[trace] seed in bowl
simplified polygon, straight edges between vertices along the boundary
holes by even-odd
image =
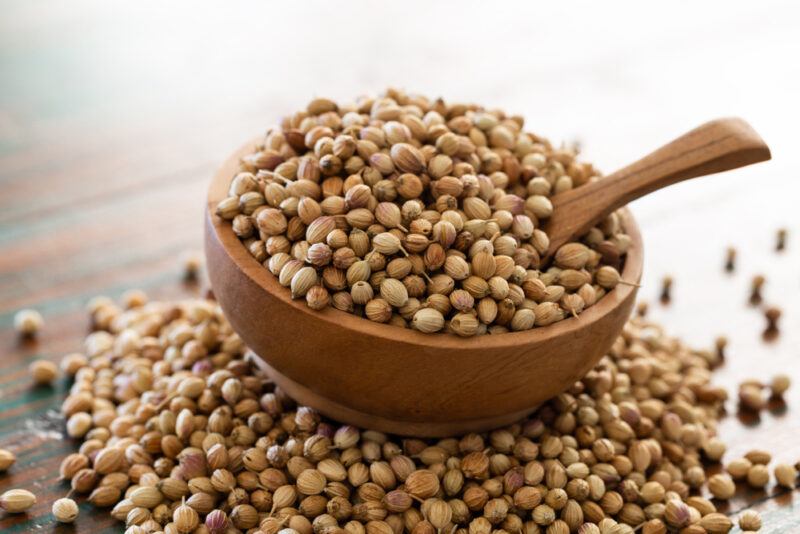
[[[448,332],[462,336],[527,330],[579,315],[623,281],[620,274],[631,240],[622,226],[620,214],[614,213],[577,240],[557,249],[551,266],[541,262],[551,243],[542,225],[553,213],[552,196],[600,178],[593,165],[578,160],[575,148],[556,147],[545,138],[525,131],[523,118],[475,105],[465,105],[389,90],[379,98],[364,97],[349,105],[318,98],[271,129],[252,154],[245,155],[216,211],[259,263],[263,264],[296,299],[303,298],[314,311],[330,306],[375,321],[428,332]]]

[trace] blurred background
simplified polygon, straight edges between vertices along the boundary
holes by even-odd
[[[773,161],[726,174],[683,183],[633,204],[646,241],[645,276],[640,294],[669,331],[707,348],[720,333],[731,337],[729,362],[721,375],[730,379],[790,369],[800,354],[800,252],[800,172],[797,126],[800,122],[800,4],[791,1],[642,3],[554,2],[319,2],[109,2],[101,0],[5,0],[0,7],[0,318],[3,351],[13,351],[14,341],[8,328],[14,311],[24,306],[41,309],[56,332],[71,332],[46,350],[67,352],[85,330],[82,304],[92,295],[140,287],[160,296],[180,293],[181,253],[201,250],[205,189],[214,170],[230,152],[315,96],[345,100],[392,86],[456,101],[476,102],[525,116],[528,128],[557,142],[579,142],[586,157],[608,173],[709,119],[736,114],[748,120],[772,147]],[[782,336],[768,345],[762,342],[763,310],[745,306],[750,280],[758,272],[766,276],[765,303],[783,307]],[[674,276],[673,303],[665,307],[656,302],[663,276]],[[728,245],[740,251],[735,274],[724,274],[722,266]],[[789,229],[787,251],[774,253],[777,228]],[[761,430],[780,421],[779,415],[763,420]]]
[[[776,228],[800,223],[796,125],[800,123],[800,38],[797,33],[800,9],[795,2],[674,2],[655,6],[623,1],[611,8],[592,2],[486,4],[482,2],[228,2],[224,8],[213,2],[138,2],[6,0],[0,8],[0,287],[3,312],[29,304],[32,290],[63,299],[67,308],[83,293],[160,284],[179,250],[200,248],[205,188],[213,170],[229,152],[317,95],[345,100],[393,86],[457,101],[476,102],[524,115],[528,128],[557,142],[579,142],[587,158],[609,173],[697,124],[718,116],[739,115],[749,120],[773,148],[773,162],[678,185],[632,206],[646,236],[647,260],[644,296],[668,273],[675,277],[676,304],[681,302],[686,278],[717,276],[726,245],[739,247],[742,271],[768,273]],[[686,296],[692,300],[695,319],[719,322],[723,295],[700,291]],[[799,285],[795,269],[788,280],[768,279],[768,286]],[[730,285],[736,300],[747,289]]]

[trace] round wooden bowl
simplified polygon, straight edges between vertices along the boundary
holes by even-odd
[[[487,430],[515,422],[583,376],[606,353],[630,316],[637,287],[621,284],[576,318],[566,319],[553,325],[520,332],[464,338],[448,334],[427,334],[374,322],[331,308],[318,312],[308,308],[304,300],[292,300],[289,289],[281,286],[273,275],[250,255],[231,229],[231,224],[213,215],[217,202],[226,196],[230,180],[237,171],[240,157],[255,150],[255,142],[249,143],[232,155],[216,174],[210,186],[205,227],[205,248],[209,275],[216,298],[237,333],[262,360],[264,368],[284,391],[303,404],[313,407],[334,420],[396,434],[435,437]],[[621,276],[628,282],[639,282],[642,270],[642,241],[637,225],[626,211],[622,223],[633,241]]]

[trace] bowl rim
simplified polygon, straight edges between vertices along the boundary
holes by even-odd
[[[397,342],[398,340],[421,349],[469,349],[483,348],[491,350],[523,345],[532,345],[545,340],[576,333],[590,325],[621,304],[638,288],[634,285],[619,284],[596,303],[575,317],[571,317],[550,325],[517,332],[507,332],[502,334],[465,337],[443,332],[427,334],[411,329],[376,322],[330,307],[320,311],[313,310],[307,306],[304,299],[292,299],[289,289],[281,285],[272,273],[252,256],[233,231],[230,222],[222,219],[215,214],[215,208],[219,201],[226,197],[231,178],[239,171],[239,162],[242,156],[253,153],[263,139],[259,137],[244,144],[226,159],[214,174],[208,190],[206,210],[206,231],[213,231],[217,240],[231,260],[249,279],[271,295],[284,306],[289,306],[306,315],[311,320],[322,321],[333,327],[349,331],[353,335],[365,335],[382,340]],[[639,228],[628,208],[622,208],[622,224],[632,241],[626,256],[621,276],[624,281],[638,284],[641,278],[643,266],[643,242]]]

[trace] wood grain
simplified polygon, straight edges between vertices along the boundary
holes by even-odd
[[[33,358],[54,359],[80,348],[87,326],[82,307],[93,294],[117,295],[134,286],[162,299],[202,291],[181,283],[180,254],[202,248],[202,220],[207,184],[215,169],[237,145],[316,95],[345,99],[391,85],[502,108],[526,117],[527,127],[558,142],[580,140],[587,158],[608,171],[705,119],[733,114],[746,116],[771,145],[774,161],[719,177],[676,185],[632,205],[647,245],[641,298],[650,301],[650,314],[672,333],[705,348],[721,333],[731,338],[726,363],[714,376],[732,392],[746,376],[769,380],[776,372],[789,372],[797,383],[800,340],[800,224],[795,207],[800,194],[796,156],[797,91],[800,84],[798,6],[789,2],[665,4],[661,6],[630,1],[610,7],[601,3],[521,3],[510,9],[413,0],[376,7],[371,3],[241,2],[222,9],[184,0],[167,3],[111,3],[100,0],[52,1],[7,0],[0,5],[0,415],[0,446],[14,450],[20,461],[0,479],[0,492],[18,486],[37,492],[40,501],[27,515],[0,515],[1,532],[123,532],[122,526],[84,503],[74,528],[54,525],[49,504],[68,491],[56,476],[59,459],[76,448],[55,415],[68,385],[62,381],[53,388],[32,388],[26,370]],[[728,460],[755,446],[772,451],[778,461],[800,460],[800,387],[791,388],[783,405],[759,415],[739,414],[733,400],[718,431],[730,447]],[[800,494],[769,488],[764,492],[741,491],[726,509],[733,514],[751,505],[764,511],[764,533],[797,532]],[[762,340],[763,309],[746,304],[751,276],[766,274],[765,302],[783,307],[782,335],[767,344]],[[41,310],[48,324],[37,343],[19,344],[10,328],[14,311],[25,306]],[[660,278],[668,273],[676,279],[671,305],[658,304]],[[730,244],[740,249],[735,273],[722,272],[724,249]],[[774,231],[788,226],[790,238],[785,252],[774,253]]]
[[[771,157],[769,148],[751,126],[739,118],[726,118],[708,122],[683,135],[624,168],[583,186],[553,196],[553,215],[545,222],[545,229],[550,239],[550,246],[544,260],[548,261],[562,245],[584,234],[614,211],[650,193],[685,180],[730,170],[767,160]]]

